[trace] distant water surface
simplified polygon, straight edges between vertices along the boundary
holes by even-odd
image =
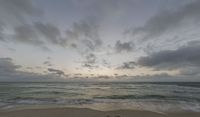
[[[155,83],[139,82],[141,83],[131,82],[0,82],[0,110],[11,109],[26,107],[41,107],[45,106],[54,107],[85,107],[100,110],[107,110],[126,109],[147,110],[160,112],[173,111],[196,111],[200,112],[200,82],[192,82],[188,83],[184,82]]]

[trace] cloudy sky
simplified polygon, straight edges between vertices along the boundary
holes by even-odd
[[[115,0],[0,0],[0,81],[33,80],[47,81],[52,80],[78,79],[79,80],[87,79],[94,80],[111,80],[172,81],[200,81],[200,1],[198,0]]]

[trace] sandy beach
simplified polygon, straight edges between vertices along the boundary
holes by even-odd
[[[191,112],[175,113],[169,113],[165,114],[147,111],[128,110],[124,110],[108,111],[100,111],[88,109],[80,108],[51,108],[47,109],[26,109],[22,110],[8,111],[0,112],[0,117],[199,117],[200,115],[200,113]]]

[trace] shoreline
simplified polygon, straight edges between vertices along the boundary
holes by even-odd
[[[166,113],[162,113],[149,111],[137,110],[123,110],[105,111],[96,110],[85,108],[66,108],[62,107],[60,108],[40,108],[15,110],[0,111],[0,117],[40,117],[198,117],[200,116],[200,112],[182,112]]]

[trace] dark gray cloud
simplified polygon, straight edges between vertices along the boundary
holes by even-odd
[[[87,60],[83,61],[82,66],[83,67],[90,68],[88,69],[98,68],[99,66],[97,64],[97,58],[95,54],[91,53],[87,55],[86,54],[85,59]]]
[[[59,76],[63,76],[61,75],[65,76],[65,75],[64,71],[52,68],[48,68],[48,71],[56,74]]]
[[[77,73],[73,75],[77,76],[81,76],[83,75],[79,73]]]
[[[86,62],[90,64],[92,64],[96,63],[96,55],[91,53],[92,54],[87,55],[86,58]]]
[[[0,58],[0,81],[30,81],[28,80],[32,81],[36,80],[43,81],[48,80],[46,79],[50,80],[54,78],[54,77],[56,77],[51,74],[42,74],[30,72],[24,71],[22,71],[19,69],[23,67],[19,65],[17,65],[14,63],[12,58]],[[34,69],[32,67],[31,67],[26,68],[30,70]]]
[[[5,75],[14,74],[15,73],[17,69],[21,68],[21,66],[20,65],[16,65],[13,63],[11,58],[0,58],[0,73],[1,75]]]
[[[72,43],[71,46],[73,48],[77,48],[77,44]]]
[[[35,4],[30,0],[19,0],[15,1],[11,0],[1,0],[0,3],[0,36],[0,41],[4,41],[8,39],[5,37],[4,29],[9,29],[9,27],[12,28],[14,26],[21,24],[30,22],[31,17],[38,17],[42,16],[43,12],[41,9],[37,8]]]
[[[130,77],[126,80],[130,81],[128,80],[132,81],[145,82],[167,82],[165,81],[169,82],[172,81],[170,82],[177,81],[183,81],[183,79],[178,76],[172,76],[166,73],[157,73],[159,74],[148,75],[142,74],[144,75],[139,75]]]
[[[38,66],[34,68],[35,67],[24,67],[20,65],[15,64],[12,58],[0,58],[0,81],[15,81],[47,81],[60,81],[64,80],[61,78],[65,78],[68,76],[62,71],[57,69],[51,68],[48,69],[49,72],[44,74],[32,72],[29,72],[25,70],[22,71],[21,68],[26,68],[28,70],[32,70],[36,68],[42,70],[41,67]]]
[[[6,42],[13,41],[14,41],[22,43],[30,44],[44,48],[46,43],[50,43],[56,45],[62,46],[66,46],[66,39],[61,36],[61,34],[60,29],[56,26],[50,23],[45,23],[41,21],[35,22],[33,22],[38,20],[33,20],[33,18],[39,18],[43,17],[43,11],[40,9],[36,7],[35,1],[29,0],[19,0],[15,1],[11,0],[1,0],[0,3],[0,18],[1,16],[0,23],[0,40],[8,41]],[[10,40],[10,35],[6,34],[5,35],[4,29],[9,30],[13,30],[14,32],[14,36],[13,34]]]
[[[82,66],[83,67],[90,69],[100,68],[99,67],[99,66],[95,64],[83,63]]]
[[[136,62],[132,61],[128,62],[124,62],[121,66],[117,67],[117,69],[134,69],[136,65]]]
[[[198,45],[191,45],[193,44],[185,46],[179,48],[175,50],[167,50],[154,53],[153,53],[148,56],[139,58],[138,63],[139,65],[143,66],[152,67],[158,69],[171,69],[184,67],[193,66],[199,66],[200,68],[200,46]]]
[[[41,9],[37,8],[35,4],[30,0],[19,0],[15,1],[11,0],[1,0],[0,3],[0,11],[1,21],[5,23],[6,25],[7,23],[10,24],[20,22],[24,22],[27,17],[25,16],[40,16],[44,13],[43,12]]]
[[[42,46],[43,47],[46,43],[50,43],[56,45],[62,46],[66,46],[67,39],[61,37],[61,33],[58,27],[54,26],[53,24],[47,23],[36,22],[32,24],[25,24],[17,26],[14,29],[15,34],[13,36],[13,40],[23,43],[26,43],[38,46]]]
[[[120,53],[124,51],[129,52],[133,50],[134,48],[134,44],[131,42],[124,42],[124,43],[119,40],[118,40],[115,45],[115,49],[117,53]]]
[[[53,44],[61,45],[65,46],[66,40],[63,39],[65,38],[61,38],[61,33],[58,27],[54,26],[53,24],[47,23],[45,24],[40,22],[36,22],[34,25],[36,30],[44,36],[47,40]]]
[[[77,23],[74,23],[72,27],[72,28],[66,31],[67,39],[73,43],[75,43],[77,48],[81,51],[86,51],[87,53],[87,51],[91,52],[89,51],[94,51],[100,47],[101,47],[103,43],[99,35],[99,29],[98,31],[99,26],[98,25],[95,21],[88,19],[87,21],[83,20],[85,21],[81,21]]]
[[[97,76],[93,78],[102,79],[109,79],[114,78],[112,76],[104,75],[99,75],[101,76]]]
[[[47,75],[49,74],[43,75],[36,73],[22,71],[19,69],[23,67],[19,65],[17,65],[14,63],[12,58],[0,58],[0,81],[23,81],[32,80],[30,81],[38,80],[40,81],[53,78],[53,76]],[[29,69],[31,68],[26,68]]]
[[[16,26],[14,29],[15,34],[13,36],[14,41],[22,42],[23,43],[27,43],[35,45],[40,45],[44,43],[41,39],[40,41],[40,38],[38,34],[37,33],[37,32],[32,25],[24,24],[25,25]]]
[[[200,67],[198,66],[187,66],[189,67],[185,67],[181,68],[180,73],[180,75],[190,77],[194,77],[194,76],[196,77],[200,77]]]
[[[51,62],[52,61],[46,60],[48,61],[44,61],[43,64],[49,66],[53,66]]]
[[[129,30],[134,36],[137,35],[143,35],[142,41],[147,40],[145,39],[150,39],[154,37],[162,35],[164,32],[173,30],[174,29],[178,27],[179,25],[184,24],[184,21],[187,20],[193,21],[195,20],[189,20],[191,19],[195,19],[196,22],[197,21],[199,21],[200,17],[200,13],[199,15],[200,9],[200,1],[198,0],[197,0],[179,8],[175,11],[163,11],[154,16],[147,21],[144,25],[144,26],[136,28],[137,29]]]
[[[3,30],[3,25],[1,21],[0,22],[0,41],[4,41],[3,36],[3,32],[4,28]]]
[[[111,68],[110,61],[109,63],[106,59],[102,59],[101,63],[104,67]]]

